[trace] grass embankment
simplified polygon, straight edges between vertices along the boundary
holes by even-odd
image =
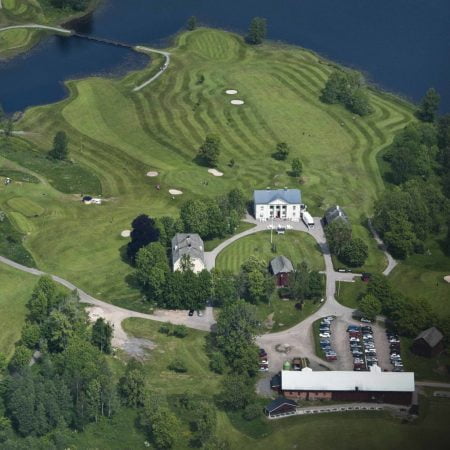
[[[336,299],[343,305],[354,309],[358,308],[358,300],[361,296],[365,294],[367,288],[367,284],[363,282],[358,278],[353,282],[336,282]]]
[[[71,158],[100,180],[104,197],[111,199],[100,207],[85,207],[65,197],[57,196],[51,187],[15,193],[21,197],[28,196],[38,204],[45,199],[48,210],[56,209],[59,213],[34,219],[35,228],[27,238],[26,245],[42,269],[53,272],[70,280],[89,292],[105,300],[125,304],[129,298],[139,299],[140,293],[125,281],[131,269],[120,259],[121,247],[127,243],[118,236],[138,214],[177,215],[180,206],[186,199],[218,196],[235,187],[241,187],[249,198],[254,188],[296,186],[296,181],[288,175],[291,158],[300,157],[304,166],[303,198],[315,215],[331,204],[338,204],[345,208],[354,223],[358,223],[361,215],[371,214],[373,202],[384,186],[375,160],[377,152],[391,142],[395,132],[412,120],[412,109],[402,101],[373,92],[369,93],[376,112],[367,118],[355,117],[338,105],[324,105],[318,98],[332,67],[312,53],[295,47],[267,44],[256,48],[246,46],[239,36],[218,30],[200,29],[180,36],[177,47],[173,48],[170,68],[156,81],[137,93],[132,92],[133,81],[126,77],[122,80],[95,78],[69,82],[70,98],[56,104],[28,109],[18,127],[40,133],[30,136],[34,148],[46,152],[56,131],[65,130],[69,137]],[[218,134],[223,141],[219,165],[224,177],[214,177],[193,161],[199,146],[208,132]],[[277,142],[287,141],[292,148],[288,162],[276,161],[271,157]],[[225,88],[236,88],[246,104],[238,108],[230,104],[231,97],[224,94]],[[50,177],[53,188],[64,184],[65,171]],[[170,188],[179,188],[184,194],[174,199],[167,193]],[[145,176],[148,170],[157,170],[161,176],[152,179]],[[44,169],[36,167],[35,171],[46,179]],[[79,193],[87,193],[88,189],[80,182]],[[385,258],[379,251],[374,258]],[[234,159],[234,167],[228,165],[230,159]],[[24,157],[18,164],[28,164]],[[5,203],[1,192],[0,203]]]
[[[324,264],[323,256],[319,247],[313,237],[303,232],[289,230],[283,235],[278,235],[273,231],[272,238],[276,251],[272,252],[272,247],[270,241],[270,231],[265,231],[241,238],[230,245],[219,254],[216,261],[216,266],[218,269],[231,271],[235,273],[239,272],[241,265],[251,256],[256,256],[263,260],[269,265],[270,260],[280,255],[283,255],[290,259],[294,267],[304,261],[308,264],[311,269],[318,270],[324,270]]]
[[[230,237],[225,237],[223,238],[218,238],[209,240],[204,242],[205,250],[206,251],[211,251],[215,249],[216,247],[229,238]],[[243,222],[241,221],[237,227],[234,234],[238,234],[243,232],[254,227],[255,225],[247,222]]]
[[[0,351],[8,357],[12,355],[15,342],[19,340],[22,327],[24,323],[27,310],[25,306],[29,298],[37,280],[36,276],[25,274],[0,263]]]

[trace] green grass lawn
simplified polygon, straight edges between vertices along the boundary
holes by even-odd
[[[229,236],[227,236],[227,237],[208,240],[204,242],[205,250],[206,251],[211,251],[215,248],[220,244],[229,238]],[[238,234],[249,229],[253,228],[255,225],[250,223],[241,221],[237,227],[234,234]]]
[[[336,283],[336,299],[343,305],[354,309],[358,308],[358,301],[359,297],[365,293],[367,288],[367,284],[363,282],[358,278],[353,282],[341,282]]]
[[[397,266],[389,276],[392,285],[406,295],[413,297],[420,297],[428,300],[436,314],[440,316],[446,316],[450,315],[450,284],[444,281],[443,277],[450,274],[450,257],[445,256],[437,243],[435,241],[428,243],[428,251],[422,255],[413,255]]]
[[[25,306],[37,281],[36,277],[31,275],[25,274],[0,263],[0,351],[9,357],[13,351],[15,342],[20,338],[21,329],[25,320],[26,310]]]
[[[221,376],[215,374],[209,370],[209,359],[206,353],[207,337],[208,333],[190,329],[187,337],[181,338],[166,335],[158,332],[161,323],[143,319],[132,318],[124,321],[123,326],[126,332],[133,336],[148,339],[156,344],[156,348],[151,351],[146,365],[147,379],[150,389],[163,391],[168,395],[186,393],[199,394],[210,396],[216,393]],[[177,373],[169,370],[168,366],[175,358],[183,361],[188,369],[186,373]]]
[[[416,379],[421,380],[433,380],[446,382],[450,382],[450,376],[446,367],[450,367],[450,356],[443,353],[431,358],[422,357],[414,354],[410,349],[414,339],[402,337],[401,340],[401,354],[405,368],[405,370],[414,371]]]
[[[283,300],[278,297],[276,292],[272,297],[270,302],[266,304],[262,303],[257,305],[257,315],[259,320],[264,324],[270,317],[273,322],[273,325],[270,329],[271,332],[275,332],[290,328],[291,327],[300,322],[313,313],[320,307],[320,303],[306,300],[302,310],[295,309],[295,301],[289,300]]]
[[[273,243],[276,247],[276,252],[272,252],[270,240],[270,231],[265,231],[241,238],[230,245],[219,254],[216,263],[216,267],[222,270],[228,270],[237,273],[244,262],[251,256],[257,256],[269,264],[270,260],[279,255],[283,255],[290,259],[294,267],[305,260],[311,268],[315,270],[324,270],[324,261],[321,251],[313,237],[303,232],[289,230],[283,235],[278,235],[274,232],[272,237]]]
[[[296,186],[295,180],[288,175],[291,158],[300,157],[304,166],[303,198],[313,212],[318,214],[331,204],[343,205],[354,224],[372,212],[373,203],[384,187],[376,161],[376,154],[392,141],[395,132],[413,120],[412,107],[403,101],[376,91],[370,93],[375,112],[367,118],[355,117],[339,105],[324,105],[318,97],[333,66],[312,53],[292,46],[267,43],[257,47],[247,47],[240,36],[222,31],[201,28],[194,32],[181,34],[173,48],[170,69],[150,86],[136,93],[131,90],[142,78],[143,73],[152,73],[157,63],[120,79],[94,77],[67,83],[71,95],[60,103],[28,109],[16,127],[30,131],[40,130],[26,141],[15,138],[13,149],[0,144],[0,155],[16,164],[15,170],[29,170],[44,181],[37,186],[24,183],[9,190],[0,189],[0,204],[17,227],[28,234],[24,244],[40,268],[68,279],[95,296],[124,306],[139,303],[140,293],[129,281],[131,269],[119,256],[127,240],[119,237],[138,214],[146,213],[152,216],[177,215],[181,204],[188,199],[220,196],[234,187],[241,187],[250,200],[254,188]],[[222,150],[218,167],[225,175],[216,179],[194,161],[198,148],[207,133],[216,133],[222,137]],[[69,135],[71,164],[55,165],[45,157],[57,130],[64,130]],[[45,209],[44,214],[31,218],[7,205],[13,193],[15,197],[26,198]],[[322,268],[321,257],[305,235],[301,235],[300,255],[294,255],[294,262],[304,258]],[[292,151],[288,162],[277,161],[270,157],[279,141],[289,142]],[[101,193],[106,202],[100,207],[85,207],[79,203],[80,194]],[[224,89],[237,88],[245,103],[242,107],[232,106]],[[173,199],[167,191],[171,188],[182,189],[183,195]],[[144,176],[150,169],[161,173],[156,179]],[[382,265],[376,253],[370,265]],[[239,263],[237,259],[226,264],[236,268]],[[205,77],[205,82],[198,84],[199,73]],[[234,167],[229,167],[230,158],[235,160]]]

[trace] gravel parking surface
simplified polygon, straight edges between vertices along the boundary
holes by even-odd
[[[348,334],[346,330],[349,322],[341,319],[336,319],[333,321],[332,336],[332,344],[337,354],[338,359],[332,363],[335,369],[336,370],[353,370],[353,358],[349,348],[349,343]]]
[[[393,367],[390,361],[390,354],[389,343],[384,328],[378,324],[371,325],[374,331],[374,338],[375,344],[377,351],[378,365],[381,369],[385,370],[392,371]]]

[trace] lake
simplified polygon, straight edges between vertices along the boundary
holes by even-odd
[[[450,0],[257,0],[231,0],[223,1],[199,0],[107,0],[85,23],[76,25],[80,32],[133,44],[164,46],[169,38],[182,28],[190,15],[196,15],[202,24],[244,33],[252,17],[261,16],[268,19],[268,38],[302,46],[314,50],[328,58],[363,71],[372,83],[417,102],[429,87],[434,86],[442,96],[441,112],[450,112]],[[0,64],[0,101],[7,113],[22,110],[29,106],[51,103],[63,98],[68,94],[62,81],[94,75],[119,76],[130,70],[144,67],[148,61],[147,57],[125,49],[72,37],[49,36],[30,52]]]

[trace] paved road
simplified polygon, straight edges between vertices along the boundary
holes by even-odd
[[[370,219],[368,219],[368,225],[374,237],[374,238],[379,245],[379,247],[384,253],[387,259],[388,263],[387,267],[386,268],[382,273],[387,276],[395,267],[398,263],[387,250],[386,246],[373,226]]]
[[[170,53],[152,48],[141,46],[137,46],[133,48],[136,51],[146,53],[157,53],[162,54],[165,58],[164,64],[160,70],[152,77],[148,80],[133,89],[134,93],[139,91],[154,81],[166,71],[169,66],[170,62]]]
[[[191,328],[206,331],[210,331],[212,326],[215,322],[213,314],[212,308],[208,307],[201,318],[196,315],[189,317],[186,311],[178,311],[156,310],[154,314],[147,314],[122,308],[97,299],[78,288],[70,282],[58,276],[50,275],[54,281],[64,286],[72,291],[77,291],[81,302],[91,305],[96,308],[94,310],[95,315],[101,316],[113,324],[114,328],[114,334],[113,345],[120,348],[124,348],[129,338],[121,326],[123,320],[133,317],[147,319],[162,322],[170,322],[176,324],[183,324]],[[0,256],[0,262],[32,275],[38,276],[47,275],[46,273],[34,268],[27,267],[10,260],[4,257]]]
[[[445,388],[450,389],[450,383],[438,382],[430,381],[424,380],[426,381],[416,381],[415,385],[416,384],[418,386],[430,387],[437,388]]]
[[[4,27],[0,28],[0,32],[3,31],[14,29],[36,29],[43,30],[52,31],[60,33],[67,35],[72,35],[73,31],[69,30],[59,27],[55,27],[43,25],[35,24],[22,24],[20,25],[16,25]]]

